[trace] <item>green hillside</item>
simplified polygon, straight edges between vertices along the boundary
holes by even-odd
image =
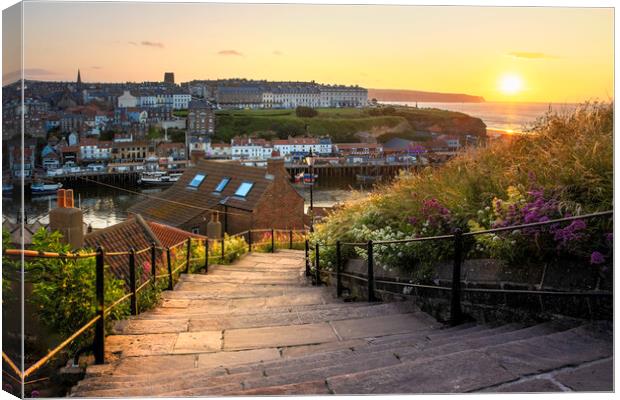
[[[382,108],[343,108],[318,109],[318,115],[311,118],[296,117],[295,110],[224,110],[216,112],[216,141],[229,142],[231,138],[240,135],[249,135],[263,137],[267,139],[282,138],[307,134],[314,136],[330,135],[335,143],[358,141],[357,133],[367,132],[379,138],[383,135],[399,135],[410,138],[415,132],[427,130],[431,128],[448,133],[459,133],[461,125],[467,128],[467,133],[485,135],[485,127],[481,120],[459,113],[430,109],[418,109],[403,107],[386,107]]]

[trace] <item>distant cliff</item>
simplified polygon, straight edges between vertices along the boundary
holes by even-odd
[[[368,89],[368,98],[386,102],[388,101],[403,102],[461,102],[478,103],[485,102],[484,98],[480,96],[476,96],[465,94],[443,93],[408,90],[378,89]]]

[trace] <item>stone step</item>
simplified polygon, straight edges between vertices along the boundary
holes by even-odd
[[[199,300],[222,299],[233,299],[256,298],[273,297],[289,295],[293,296],[306,293],[318,293],[315,289],[311,287],[288,286],[290,287],[277,285],[272,287],[248,288],[241,290],[238,288],[225,289],[197,288],[189,284],[184,284],[176,288],[178,290],[163,292],[162,297],[165,299],[186,299]]]
[[[590,328],[580,327],[561,332],[506,343],[429,358],[421,358],[411,361],[406,361],[396,367],[385,367],[352,374],[345,374],[327,379],[328,386],[335,394],[430,393],[444,393],[473,391],[515,380],[525,375],[549,371],[567,366],[609,357],[612,353],[612,342],[610,337],[599,337],[590,334]]]
[[[177,309],[175,313],[170,304],[169,306],[170,310],[162,311],[162,309],[144,312],[135,319],[187,319],[191,317],[198,318],[201,316],[208,318],[215,316],[233,316],[242,316],[259,315],[269,313],[279,313],[337,309],[345,308],[350,309],[360,307],[367,307],[367,303],[344,303],[334,301],[322,304],[292,305],[277,306],[266,308],[241,310],[243,309],[231,309],[224,306],[226,302],[214,302],[214,309],[206,310],[202,309],[197,311],[188,310],[189,301],[183,301],[177,300],[176,302],[180,305]]]
[[[412,304],[407,307],[401,306],[397,306],[393,303],[365,307],[347,308],[337,308],[322,310],[312,310],[295,312],[277,313],[267,313],[263,314],[246,316],[210,316],[192,317],[189,321],[189,331],[195,331],[221,329],[234,329],[260,327],[290,325],[297,325],[349,319],[355,319],[398,314],[410,313],[416,311]]]
[[[210,379],[207,386],[198,388],[198,384],[203,376],[210,377],[212,373],[206,374],[201,371],[183,373],[179,372],[177,378],[173,375],[169,377],[176,381],[182,377],[189,380],[190,387],[184,391],[165,392],[164,394],[172,396],[218,394],[228,392],[231,388],[232,383],[243,379],[243,388],[277,385],[295,382],[296,377],[302,377],[302,380],[311,379],[315,377],[326,378],[349,368],[366,367],[371,366],[376,369],[378,360],[393,358],[394,351],[383,350],[367,354],[340,351],[296,359],[288,361],[279,359],[270,362],[262,363],[258,366],[261,371],[257,371],[257,366],[251,366],[228,369],[229,375],[224,378]],[[488,342],[490,338],[503,343],[548,333],[551,327],[546,324],[504,333],[498,333],[498,329],[487,329],[487,332],[495,332],[488,337],[475,339],[468,342],[460,342],[463,348],[455,349],[448,345],[440,346],[430,353],[425,348],[420,351],[424,358],[432,359],[443,354],[465,349],[469,351],[474,348],[486,346],[494,341]],[[130,387],[143,387],[148,386],[160,392],[160,387],[152,387],[154,383],[142,382],[133,378]],[[180,387],[167,384],[161,390]],[[103,388],[110,388],[109,383],[104,383]],[[222,388],[216,390],[212,386],[216,384]],[[127,389],[127,386],[121,386],[120,390]],[[400,356],[402,361],[408,360]],[[125,392],[129,395],[134,392]],[[157,378],[152,376],[148,379]]]
[[[253,374],[241,376],[228,376],[231,381],[241,382],[241,385],[245,390],[291,384],[300,384],[309,381],[321,380],[324,382],[326,377],[346,373],[353,373],[357,371],[364,371],[368,369],[370,365],[377,367],[393,366],[401,362],[391,354],[383,354],[372,357],[366,357],[342,363],[316,367],[309,366],[303,370],[283,372],[271,376],[267,370],[266,375],[258,376]],[[187,389],[179,391],[166,392],[162,393],[167,396],[202,396],[206,389],[213,394],[228,395],[227,384],[220,384],[222,391],[212,391],[213,387],[210,383],[201,387],[199,381]]]

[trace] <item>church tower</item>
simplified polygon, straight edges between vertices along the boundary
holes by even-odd
[[[79,68],[78,70],[77,77],[77,81],[76,83],[78,88],[81,87],[82,82],[81,80],[81,76]]]

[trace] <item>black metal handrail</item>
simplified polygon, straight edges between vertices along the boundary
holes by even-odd
[[[252,242],[251,238],[253,232],[270,232],[271,252],[275,251],[278,243],[275,239],[274,232],[284,231],[289,233],[289,248],[293,248],[293,233],[302,233],[307,236],[308,230],[261,229],[244,231],[221,239],[195,238],[190,237],[169,247],[161,247],[152,242],[151,246],[138,250],[131,248],[127,251],[105,252],[102,247],[98,246],[95,252],[85,252],[63,253],[16,249],[3,249],[2,254],[9,257],[22,256],[30,258],[86,259],[94,257],[96,261],[95,286],[97,307],[96,316],[80,328],[38,361],[23,372],[14,363],[3,351],[3,358],[20,378],[24,379],[36,371],[72,342],[94,325],[95,329],[95,334],[93,346],[96,364],[104,364],[105,342],[105,318],[115,308],[129,299],[131,315],[137,315],[139,311],[137,303],[138,294],[149,284],[154,285],[158,279],[168,278],[168,290],[174,290],[173,276],[185,266],[185,273],[190,273],[190,263],[201,258],[191,258],[192,240],[205,245],[204,270],[208,273],[209,261],[214,259],[224,261],[226,255],[232,254],[237,255],[246,249],[238,249],[229,254],[225,252],[225,241],[239,237],[249,235],[248,251],[252,252]],[[104,283],[104,270],[108,268],[105,264],[105,257],[127,256],[129,268],[129,292],[105,308]],[[151,251],[151,277],[137,288],[136,263],[135,256]],[[186,259],[172,270],[171,250],[186,244]],[[156,274],[157,249],[166,255],[167,274]],[[221,242],[221,255],[209,255],[209,243],[214,241]]]
[[[463,238],[472,236],[518,230],[563,223],[571,221],[597,218],[613,215],[613,210],[599,212],[539,222],[501,227],[478,231],[462,232],[459,228],[450,234],[393,240],[358,242],[348,242],[322,243],[318,241],[313,243],[307,240],[305,244],[305,271],[307,277],[312,275],[310,252],[314,252],[315,283],[320,285],[320,247],[331,246],[336,246],[336,271],[328,273],[336,275],[336,289],[338,298],[342,295],[342,277],[366,281],[368,285],[368,302],[375,301],[375,283],[451,291],[450,321],[453,326],[462,322],[461,297],[461,292],[479,292],[550,295],[612,296],[613,292],[605,291],[556,291],[507,289],[461,288],[461,266],[463,259]],[[378,280],[374,278],[374,269],[373,246],[378,245],[393,245],[426,241],[444,240],[453,239],[454,254],[451,287],[415,284],[397,281]],[[342,272],[343,261],[341,252],[342,246],[365,247],[367,255],[367,277]]]

